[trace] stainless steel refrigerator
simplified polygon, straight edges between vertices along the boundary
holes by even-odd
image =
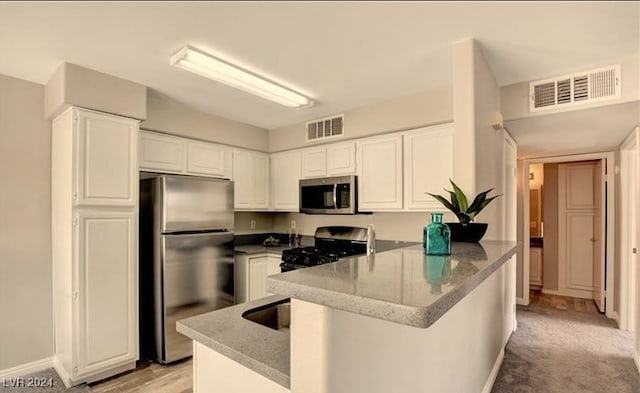
[[[176,331],[176,321],[188,317],[233,305],[234,299],[233,214],[233,182],[227,180],[177,175],[160,175],[140,181],[140,306],[140,359],[155,359],[162,363],[169,363],[192,355],[192,341]]]

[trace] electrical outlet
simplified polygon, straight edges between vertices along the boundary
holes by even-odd
[[[255,229],[256,228],[256,224],[255,220],[250,220],[250,227],[251,229]]]
[[[291,220],[291,229],[296,229],[296,222],[295,220]]]

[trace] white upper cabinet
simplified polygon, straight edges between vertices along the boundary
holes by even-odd
[[[77,205],[135,206],[137,202],[138,175],[135,170],[137,154],[138,121],[126,118],[89,111],[74,109],[74,134],[77,146],[77,167],[75,189],[73,197]]]
[[[269,193],[269,157],[267,154],[241,149],[235,149],[233,152],[233,169],[234,191],[234,205],[236,209],[251,210],[267,210],[269,203],[268,195]]]
[[[392,135],[357,140],[357,160],[358,186],[358,210],[363,211],[391,211],[403,209],[403,176],[402,167],[403,163],[402,150],[402,135]]]
[[[341,143],[331,144],[326,146],[327,168],[326,172],[328,176],[351,175],[356,174],[356,146],[354,142]]]
[[[449,179],[453,177],[453,137],[454,129],[453,124],[447,124],[417,129],[404,134],[404,160],[405,208],[409,210],[433,210],[442,211],[443,207],[437,200],[425,193],[443,194],[443,188],[450,189]]]
[[[232,149],[223,145],[147,131],[140,131],[139,168],[141,170],[164,173],[173,173],[215,177],[232,178]]]
[[[302,178],[308,178],[323,177],[327,175],[327,149],[324,145],[320,147],[310,148],[301,150],[302,160]]]
[[[186,163],[186,139],[178,137],[146,131],[140,131],[139,154],[139,169],[144,170],[181,173],[185,171]]]
[[[253,160],[253,165],[255,177],[254,180],[254,189],[253,196],[254,194],[253,206],[257,209],[264,210],[269,208],[269,185],[270,173],[269,166],[270,162],[268,154],[260,153],[254,153]]]
[[[271,172],[272,206],[274,210],[299,212],[299,180],[301,177],[301,150],[296,150],[282,153],[276,153],[271,155]]]
[[[227,150],[224,146],[210,143],[192,140],[187,140],[187,172],[193,174],[218,176],[223,177],[226,172],[227,157],[226,156]]]

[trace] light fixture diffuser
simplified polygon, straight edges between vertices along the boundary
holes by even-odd
[[[170,60],[172,65],[228,85],[233,87],[283,105],[290,107],[302,107],[309,106],[314,102],[301,94],[267,80],[255,74],[240,68],[228,62],[187,46],[185,46],[172,56]]]

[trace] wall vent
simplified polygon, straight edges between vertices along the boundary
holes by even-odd
[[[342,136],[344,131],[343,127],[344,121],[344,115],[339,115],[326,118],[314,120],[306,123],[306,142],[333,137]]]
[[[531,82],[529,86],[530,102],[530,112],[535,112],[554,109],[558,109],[572,106],[621,98],[621,64],[606,67],[559,77]]]

